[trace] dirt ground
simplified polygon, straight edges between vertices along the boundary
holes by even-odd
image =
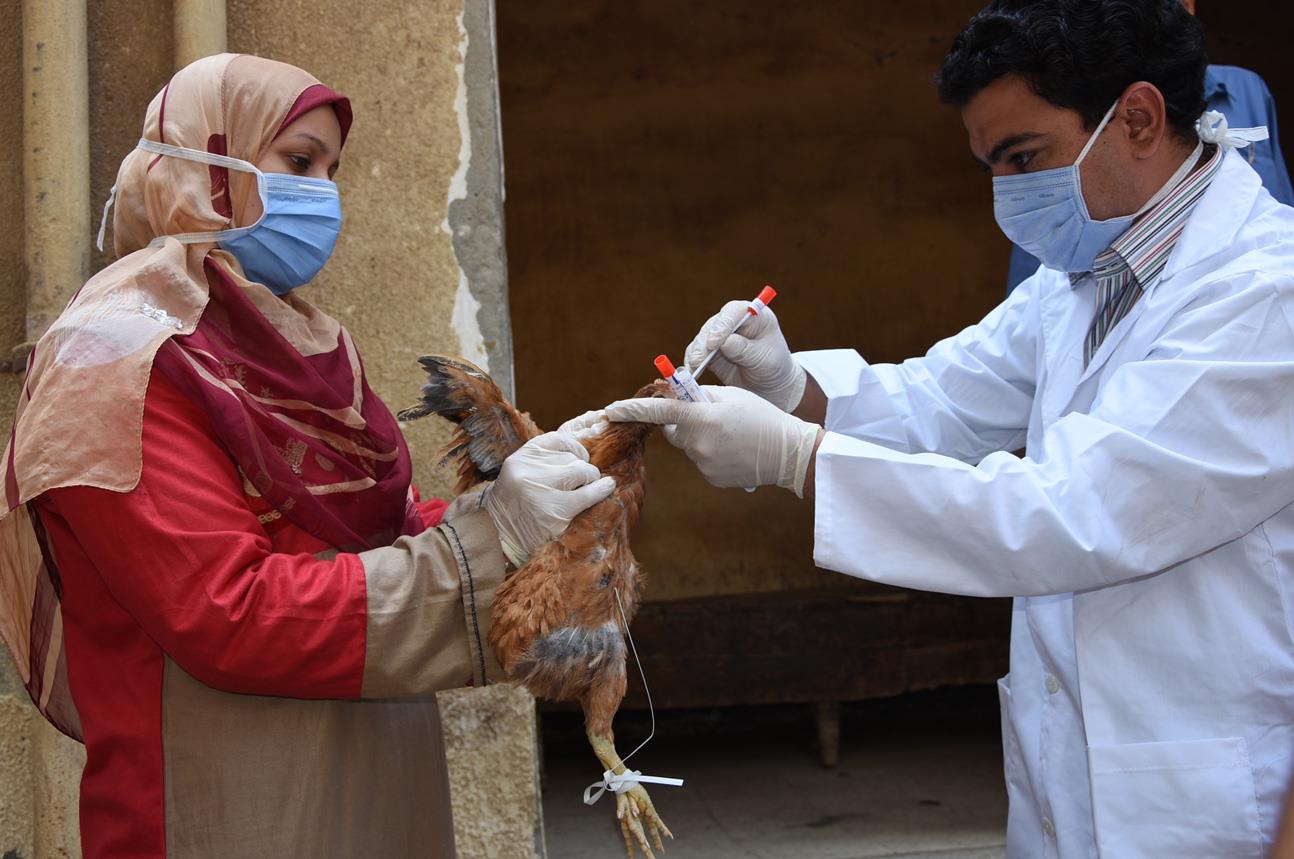
[[[842,708],[840,758],[837,767],[827,770],[819,762],[813,709],[804,705],[658,713],[656,737],[630,764],[647,774],[685,778],[683,788],[651,788],[658,811],[677,837],[664,854],[672,859],[855,859],[877,857],[995,859],[1004,857],[1006,798],[1002,780],[997,702],[994,689],[979,686],[914,694],[884,701],[845,704]],[[545,713],[542,720],[545,748],[544,812],[549,859],[588,859],[624,856],[610,793],[591,809],[582,803],[583,787],[599,778],[598,766],[584,742],[578,713]],[[617,745],[627,752],[647,735],[650,725],[645,713],[627,713],[617,719]]]

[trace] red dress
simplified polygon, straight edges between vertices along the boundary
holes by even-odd
[[[53,489],[35,503],[47,550],[61,577],[69,681],[80,715],[88,755],[81,788],[81,824],[85,857],[160,857],[168,855],[168,801],[185,801],[168,796],[165,669],[168,658],[202,684],[225,693],[307,699],[359,699],[364,688],[369,611],[365,562],[359,554],[340,554],[288,522],[252,491],[218,441],[207,417],[155,372],[147,395],[143,427],[143,469],[138,487],[126,494],[85,487]],[[418,505],[428,527],[438,525],[447,506],[435,500]],[[485,582],[478,584],[473,614],[486,611],[492,590]],[[464,665],[460,677],[472,677],[472,665]]]

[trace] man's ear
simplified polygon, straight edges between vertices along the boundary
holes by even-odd
[[[1153,157],[1168,134],[1166,106],[1162,93],[1152,83],[1140,81],[1130,85],[1123,93],[1117,115],[1124,123],[1130,148],[1134,158],[1141,159]]]

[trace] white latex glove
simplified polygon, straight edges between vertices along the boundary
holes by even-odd
[[[749,315],[750,301],[731,301],[705,323],[685,351],[685,363],[690,368],[697,367],[705,357],[717,348],[719,352],[708,366],[726,384],[752,391],[772,403],[785,412],[790,412],[800,403],[806,384],[805,372],[793,358],[774,312],[767,306],[754,316]],[[733,333],[743,319],[748,319],[739,333]]]
[[[573,434],[577,439],[585,439],[599,434],[609,424],[604,409],[588,411],[561,424],[557,431]]]
[[[484,492],[484,505],[496,527],[504,553],[515,567],[523,566],[538,547],[560,535],[575,516],[610,495],[615,489],[615,479],[601,476],[597,468],[588,462],[588,452],[572,434],[559,431],[545,434],[530,440],[506,459],[497,478]]]
[[[618,401],[606,407],[605,411],[610,421],[637,421],[665,425],[664,432],[670,442],[685,451],[711,485],[723,487],[775,485],[790,489],[802,498],[805,477],[821,427],[788,414],[751,392],[731,387],[703,386],[712,401],[695,403],[661,398],[643,398]]]

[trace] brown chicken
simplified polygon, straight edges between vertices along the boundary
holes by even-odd
[[[540,547],[527,564],[509,575],[496,592],[488,641],[509,678],[548,700],[578,700],[584,713],[588,740],[604,768],[618,775],[626,771],[614,745],[612,722],[626,689],[625,623],[634,618],[644,578],[631,550],[629,533],[638,520],[645,493],[644,445],[652,424],[615,423],[583,441],[593,465],[617,482],[613,495],[577,516],[560,537]],[[430,355],[419,359],[429,376],[419,405],[399,413],[402,421],[435,413],[458,425],[450,441],[440,452],[441,464],[457,465],[456,494],[497,476],[507,456],[541,432],[528,415],[515,409],[488,375],[467,361]],[[648,838],[662,851],[662,834],[672,838],[643,786],[636,783],[628,792],[616,795],[616,812],[630,859],[636,843],[646,857],[654,856]],[[668,396],[668,384],[660,380],[639,390],[635,396]]]

